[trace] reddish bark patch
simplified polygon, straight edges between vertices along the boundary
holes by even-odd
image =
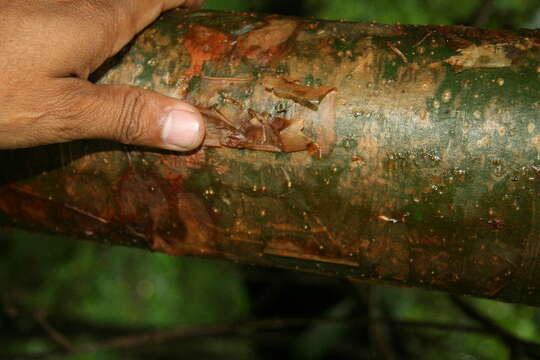
[[[476,39],[484,43],[494,43],[513,42],[521,38],[519,35],[512,31],[505,30],[483,29],[465,26],[430,26],[426,29],[430,29],[446,37],[454,37],[458,36],[462,38]]]
[[[449,34],[448,33],[446,42],[448,47],[451,49],[455,51],[466,48],[475,44],[468,40],[453,34]]]
[[[204,205],[201,199],[194,194],[186,193],[182,187],[170,184],[159,178],[141,174],[131,171],[125,175],[120,184],[118,195],[118,206],[121,210],[116,221],[148,241],[148,245],[152,250],[166,253],[170,255],[192,255],[209,254],[215,252],[216,245],[214,241],[215,226],[209,212]]]
[[[409,256],[410,258],[409,250],[406,245],[386,237],[382,237],[370,242],[367,250],[361,251],[364,255],[364,260],[368,263],[372,264],[376,277],[383,279],[390,279],[404,282],[408,279],[410,270]]]
[[[125,223],[133,228],[137,232],[151,237],[152,234],[166,231],[176,219],[171,216],[176,213],[176,200],[171,201],[166,188],[167,184],[157,177],[151,177],[130,171],[123,178],[119,185],[118,198],[118,206],[121,210],[117,217],[117,221],[121,223]]]
[[[17,187],[13,186],[7,186],[5,187],[0,187],[0,213],[4,213],[13,219],[24,218],[27,225],[34,229],[45,229],[56,232],[69,232],[81,237],[93,237],[94,235],[106,233],[109,225],[109,221],[86,211],[78,208],[62,201],[58,201],[28,190],[28,186]]]
[[[192,26],[183,39],[183,42],[187,49],[191,57],[191,62],[190,66],[184,74],[190,77],[200,75],[202,71],[205,62],[210,61],[217,61],[223,58],[226,53],[230,50],[230,39],[226,34],[204,26]]]
[[[174,206],[178,209],[174,215],[177,215],[177,221],[171,225],[175,227],[182,223],[183,234],[180,236],[161,234],[154,234],[152,238],[153,242],[150,247],[156,251],[161,251],[173,256],[190,255],[210,255],[216,253],[217,245],[214,240],[215,234],[215,227],[209,212],[204,205],[201,199],[195,195],[190,193],[181,192],[176,194],[177,202]]]

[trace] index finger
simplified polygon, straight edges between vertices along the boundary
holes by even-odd
[[[72,2],[61,1],[56,4],[59,12],[65,14],[64,19],[68,19],[70,26],[68,31],[72,32],[70,37],[77,41],[71,41],[67,47],[65,42],[55,47],[57,52],[63,53],[59,56],[64,60],[57,63],[69,64],[73,68],[68,70],[83,78],[95,70],[108,58],[114,55],[124,47],[133,37],[156,19],[162,12],[181,6],[197,6],[203,3],[203,0],[81,0]],[[58,74],[63,74],[67,69],[58,69]]]
[[[110,24],[113,28],[113,35],[115,35],[114,44],[112,49],[113,54],[117,52],[130,41],[133,37],[156,19],[165,11],[181,6],[199,6],[204,1],[198,0],[103,0],[101,6],[113,9],[116,16],[116,24]]]

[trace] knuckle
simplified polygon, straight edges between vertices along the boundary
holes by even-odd
[[[116,130],[114,133],[115,140],[119,141],[126,144],[133,144],[138,142],[145,135],[146,123],[142,115],[143,111],[146,106],[146,98],[142,92],[136,90],[132,90],[125,95],[123,101],[116,126]]]
[[[35,124],[49,131],[59,141],[68,141],[84,137],[83,130],[84,126],[81,126],[81,121],[87,118],[87,115],[90,111],[88,104],[80,100],[77,91],[51,90],[48,95],[39,102],[34,120]]]
[[[78,3],[78,8],[81,10],[86,12],[89,17],[93,17],[95,21],[96,17],[100,18],[104,17],[106,18],[112,15],[115,11],[115,7],[112,1],[104,0],[83,0]]]
[[[109,41],[117,31],[118,27],[119,7],[113,3],[115,1],[99,0],[84,0],[79,2],[78,3],[77,12],[80,14],[79,19],[85,24],[85,28],[92,29],[94,36],[97,41]]]

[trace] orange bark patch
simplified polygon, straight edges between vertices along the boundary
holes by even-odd
[[[191,57],[191,66],[186,70],[185,74],[190,77],[199,75],[202,71],[204,63],[211,60],[220,60],[228,51],[230,47],[229,37],[225,34],[207,27],[201,26],[193,26],[188,32],[183,40],[183,42],[187,49]]]

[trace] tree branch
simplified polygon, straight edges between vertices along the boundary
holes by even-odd
[[[511,355],[511,359],[522,359],[524,354],[535,359],[540,359],[540,345],[536,343],[524,340],[514,335],[494,322],[494,321],[480,312],[472,305],[466,301],[456,296],[450,296],[452,302],[457,307],[468,317],[472,320],[480,324],[488,332],[499,338],[502,342],[508,346]]]
[[[187,328],[183,326],[167,329],[160,329],[132,335],[114,337],[108,340],[91,344],[73,346],[69,349],[58,351],[35,354],[24,354],[0,355],[1,358],[7,358],[12,360],[57,358],[101,351],[135,348],[140,346],[165,343],[172,340],[183,341],[199,338],[222,336],[246,336],[254,332],[275,331],[290,328],[297,328],[306,326],[315,322],[331,323],[336,322],[342,322],[358,326],[365,326],[370,320],[363,317],[346,319],[340,318],[292,318],[253,320],[236,323],[228,323]],[[406,329],[426,329],[442,331],[453,331],[491,335],[489,331],[484,328],[458,324],[448,324],[436,322],[406,321],[392,321],[393,326]]]
[[[45,316],[42,312],[38,312],[35,316],[35,318],[38,323],[51,339],[63,348],[68,352],[73,350],[73,344],[62,334],[55,329],[47,320]]]

